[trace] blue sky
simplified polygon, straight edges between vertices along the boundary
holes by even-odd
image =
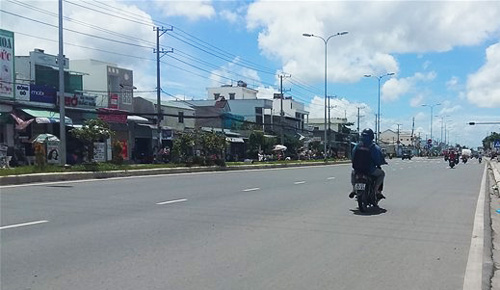
[[[397,73],[391,78],[382,78],[381,129],[396,129],[400,123],[402,130],[410,130],[415,117],[415,130],[423,137],[430,136],[430,108],[421,104],[442,104],[434,107],[433,139],[441,138],[441,119],[445,122],[451,141],[470,146],[479,146],[482,139],[492,131],[500,131],[500,125],[467,126],[468,121],[490,122],[500,120],[500,4],[496,1],[443,1],[166,1],[64,0],[65,53],[70,60],[91,58],[110,62],[134,70],[134,81],[137,88],[136,95],[155,97],[156,77],[155,56],[152,52],[156,38],[152,26],[174,27],[161,37],[161,48],[175,50],[161,57],[163,99],[182,98],[206,99],[206,88],[243,80],[259,91],[259,97],[269,98],[279,90],[278,74],[285,72],[292,76],[283,83],[287,94],[305,103],[312,117],[322,118],[324,113],[324,44],[320,39],[303,37],[303,32],[325,37],[346,30],[348,35],[333,37],[328,43],[328,95],[339,97],[332,99],[333,115],[356,121],[357,107],[362,107],[361,127],[373,127],[377,108],[377,79],[363,77],[364,74],[381,75],[391,71]],[[57,54],[57,1],[33,1],[1,0],[2,28],[16,33],[16,55],[26,55],[35,48],[40,48],[51,54]]]

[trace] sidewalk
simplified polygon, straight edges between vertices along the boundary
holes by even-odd
[[[493,271],[491,279],[491,289],[496,290],[500,290],[500,221],[500,212],[496,212],[498,210],[500,211],[500,195],[499,191],[500,183],[500,163],[496,161],[492,161],[488,160],[488,162],[492,171],[491,175],[493,176],[489,183],[489,187],[487,191],[490,195],[491,230],[492,247],[491,251],[493,266]]]

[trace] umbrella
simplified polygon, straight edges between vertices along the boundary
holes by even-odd
[[[59,138],[54,135],[46,133],[44,134],[40,134],[31,140],[32,143],[38,142],[39,143],[43,143],[49,141],[60,141]]]
[[[273,151],[284,151],[288,148],[286,146],[282,145],[278,145],[280,144],[276,145],[275,145],[273,149]]]

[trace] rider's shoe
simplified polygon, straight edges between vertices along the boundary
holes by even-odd
[[[378,194],[377,192],[377,196],[376,194],[378,200],[385,199],[386,197],[380,192]]]
[[[353,191],[349,194],[349,198],[351,198],[351,199],[355,197],[356,193]]]

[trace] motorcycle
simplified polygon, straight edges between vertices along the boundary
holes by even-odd
[[[479,163],[480,165],[482,161],[482,157],[479,157],[478,159]]]
[[[466,157],[462,157],[462,160],[464,164],[467,163],[468,158]]]
[[[361,173],[355,172],[354,187],[355,192],[359,210],[362,212],[366,211],[368,207],[378,208],[378,199],[376,195],[375,188],[375,180],[369,175]]]
[[[449,158],[449,166],[450,168],[454,168],[455,165],[459,164],[459,159],[457,158]]]

